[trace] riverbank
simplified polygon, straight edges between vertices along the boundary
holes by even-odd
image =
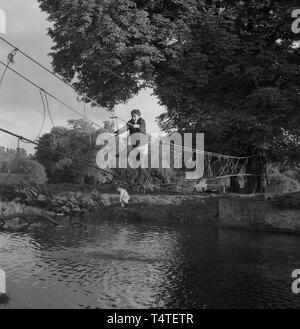
[[[263,231],[300,234],[300,193],[276,195],[266,200],[263,195],[257,196],[237,195],[197,194],[182,195],[178,194],[168,195],[157,195],[153,194],[143,195],[135,194],[131,196],[130,204],[125,208],[120,208],[119,195],[107,188],[106,193],[95,189],[88,189],[80,191],[77,187],[73,187],[72,191],[66,189],[47,189],[43,186],[21,186],[5,189],[4,195],[8,201],[1,204],[0,218],[15,213],[24,213],[47,216],[53,218],[59,223],[59,217],[75,219],[77,225],[82,225],[103,219],[141,221],[147,222],[189,224],[193,223],[206,224],[221,228]],[[3,227],[20,224],[20,221],[5,221]],[[27,224],[21,219],[22,224]]]
[[[80,191],[73,186],[73,191],[48,189],[43,186],[9,186],[4,189],[3,195],[7,202],[1,202],[1,209],[0,216],[6,216],[15,213],[34,213],[39,214],[43,213],[54,218],[64,217],[77,218],[78,222],[85,223],[102,219],[117,219],[134,220],[163,223],[166,222],[189,223],[205,223],[213,225],[217,225],[218,215],[218,198],[211,195],[148,195],[131,194],[130,204],[125,208],[120,208],[119,195],[115,193],[107,188],[105,193],[96,189],[89,189]],[[5,226],[12,225],[6,221]]]

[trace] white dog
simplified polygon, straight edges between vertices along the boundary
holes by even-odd
[[[120,199],[121,207],[125,207],[125,205],[127,205],[129,203],[130,197],[127,191],[124,189],[120,187],[119,188],[118,186],[117,191],[120,192]]]

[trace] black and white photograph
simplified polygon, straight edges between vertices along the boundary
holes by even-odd
[[[136,327],[168,325],[198,326],[201,315],[213,310],[300,309],[300,1],[290,0],[0,0],[0,313],[13,309],[76,309],[105,311],[98,324]]]

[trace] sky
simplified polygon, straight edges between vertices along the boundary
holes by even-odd
[[[51,70],[51,59],[48,55],[53,44],[51,38],[46,34],[50,24],[47,20],[47,14],[41,11],[38,6],[37,0],[0,0],[0,10],[4,10],[6,17],[6,33],[0,35],[26,53]],[[0,127],[6,129],[30,139],[36,139],[41,128],[43,116],[43,106],[40,96],[39,89],[35,88],[17,76],[12,72],[8,71],[0,88]],[[77,101],[77,96],[73,90],[40,68],[18,53],[15,58],[15,63],[11,67],[19,72],[78,111],[84,113],[84,106]],[[147,131],[152,134],[161,131],[154,120],[165,110],[158,103],[158,99],[152,95],[152,91],[148,89],[142,91],[139,95],[131,99],[128,103],[117,105],[115,114],[124,120],[130,119],[130,111],[135,108],[140,109],[147,123]],[[68,120],[81,118],[52,99],[49,99],[51,112],[56,126],[62,125],[66,126]],[[101,109],[87,106],[87,116],[100,125],[112,115]],[[0,145],[12,148],[17,148],[17,140],[0,132]],[[0,61],[7,63],[7,55],[13,50],[0,39]],[[42,134],[50,131],[52,124],[48,116]],[[21,147],[25,148],[29,153],[33,153],[33,146],[22,143]],[[4,67],[0,64],[0,77],[2,74]]]

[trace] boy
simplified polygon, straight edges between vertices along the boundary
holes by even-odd
[[[123,134],[124,132],[129,131],[129,135],[131,136],[136,133],[140,133],[146,135],[146,124],[145,120],[141,117],[141,113],[139,109],[134,109],[131,113],[132,119],[124,126],[114,133],[117,135]],[[139,141],[132,147],[144,146],[142,145],[144,144],[141,145]]]

